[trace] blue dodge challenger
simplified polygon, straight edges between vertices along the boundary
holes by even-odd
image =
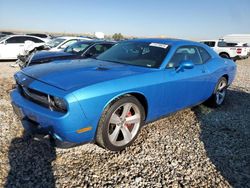
[[[234,62],[220,57],[206,45],[189,41],[173,39],[136,39],[121,42],[95,58],[83,60],[66,60],[26,68],[15,74],[16,88],[12,90],[11,95],[13,109],[21,120],[26,131],[36,134],[47,134],[56,140],[57,145],[64,146],[93,142],[104,148],[114,151],[119,151],[132,144],[136,138],[143,124],[154,121],[179,110],[197,105],[204,102],[213,107],[220,106],[224,101],[227,88],[235,78],[236,66]]]

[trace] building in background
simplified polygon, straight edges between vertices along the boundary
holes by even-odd
[[[105,36],[103,32],[96,32],[95,31],[94,36],[99,39],[104,39],[104,35]]]

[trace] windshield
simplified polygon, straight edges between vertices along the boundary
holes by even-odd
[[[55,38],[57,39],[54,39],[48,42],[47,45],[52,48],[55,47],[56,47],[64,41],[67,39],[59,38]]]
[[[65,52],[74,54],[81,55],[90,45],[90,43],[86,43],[79,42],[75,43],[69,46],[64,50]]]
[[[130,41],[126,41],[128,42],[123,42],[119,43],[97,57],[97,59],[105,61],[109,61],[119,63],[132,65],[146,67],[152,68],[156,68],[160,66],[167,54],[169,50],[169,49],[168,45],[164,44],[156,43],[142,42]]]

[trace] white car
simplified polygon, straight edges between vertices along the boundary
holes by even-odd
[[[32,41],[34,45],[34,47],[37,47],[45,44],[45,41],[42,39],[38,37],[25,35],[11,35],[0,38],[0,58],[1,60],[10,59],[17,59],[17,57],[23,49],[26,41]]]
[[[70,45],[76,42],[84,40],[91,40],[90,38],[78,37],[58,37],[53,39],[49,42],[45,44],[48,45],[51,49],[48,51],[54,51],[52,52],[61,51]]]
[[[206,44],[210,47],[222,57],[225,58],[233,59],[234,60],[243,59],[247,57],[248,56],[248,52],[247,48],[239,46],[234,46],[228,45],[232,43],[230,43],[223,40],[203,40],[199,42]]]

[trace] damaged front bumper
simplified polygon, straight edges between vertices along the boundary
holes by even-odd
[[[12,104],[14,112],[15,112],[21,121],[24,128],[28,133],[34,136],[38,136],[40,138],[44,136],[49,135],[52,140],[54,140],[54,144],[58,147],[65,148],[71,147],[82,144],[87,143],[92,141],[94,137],[95,130],[92,129],[86,132],[81,132],[77,131],[85,127],[86,125],[90,125],[88,121],[84,116],[80,107],[77,103],[72,104],[73,106],[70,112],[64,114],[47,109],[37,104],[30,101],[25,98],[19,93],[17,89],[13,89],[11,93]]]

